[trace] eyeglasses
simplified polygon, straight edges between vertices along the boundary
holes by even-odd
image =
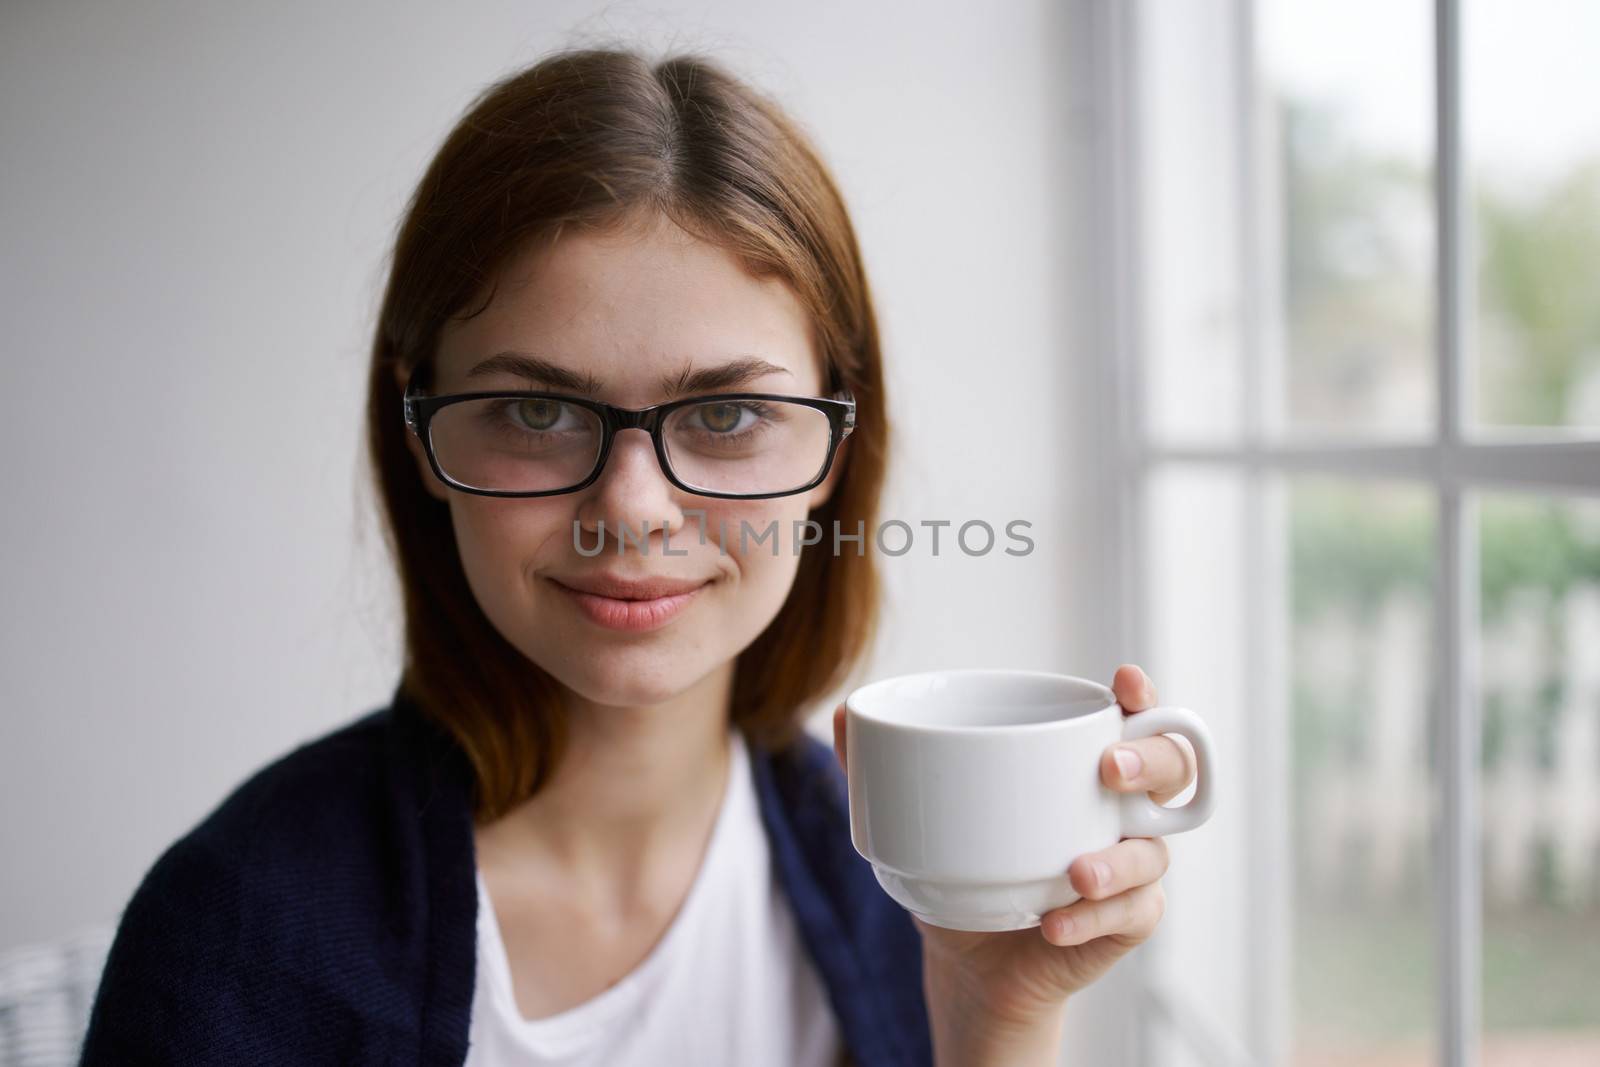
[[[486,496],[533,497],[580,491],[599,478],[618,430],[640,429],[650,433],[661,470],[674,486],[694,494],[723,498],[756,499],[792,495],[812,489],[825,479],[839,445],[855,426],[855,401],[847,389],[826,398],[759,393],[723,393],[684,398],[640,409],[627,409],[582,396],[540,391],[485,392],[429,396],[409,380],[403,397],[406,427],[421,440],[436,477],[457,490]]]

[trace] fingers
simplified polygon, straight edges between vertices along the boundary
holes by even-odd
[[[847,770],[846,750],[845,706],[842,702],[834,711],[832,723],[833,727],[834,749],[842,770]]]
[[[1164,804],[1184,791],[1195,777],[1197,764],[1192,744],[1183,735],[1161,735],[1124,742],[1109,747],[1102,753],[1100,771],[1103,782],[1117,792],[1151,792],[1156,802]]]
[[[1068,868],[1068,873],[1075,890],[1088,900],[1103,900],[1138,886],[1159,880],[1167,871],[1170,860],[1168,847],[1163,838],[1129,838],[1105,849],[1078,857]]]
[[[1047,913],[1042,919],[1040,929],[1045,940],[1056,946],[1078,945],[1104,936],[1117,935],[1141,943],[1152,934],[1164,914],[1165,900],[1163,887],[1158,881],[1139,886],[1104,900],[1081,900],[1068,907]]]
[[[1112,685],[1113,691],[1125,712],[1133,712],[1146,709],[1156,704],[1156,694],[1154,684],[1140,667],[1132,664],[1122,664],[1115,672]]]

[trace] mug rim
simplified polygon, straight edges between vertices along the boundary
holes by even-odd
[[[844,701],[848,716],[852,714],[880,726],[922,733],[955,734],[979,734],[1040,732],[1060,729],[1102,713],[1109,708],[1120,706],[1115,694],[1110,687],[1087,678],[1051,671],[1028,669],[975,667],[971,668],[944,668],[904,673],[876,680],[852,690]],[[1002,675],[1010,677],[1046,678],[1055,681],[1069,681],[1102,698],[1104,702],[1092,711],[1067,718],[1060,718],[1037,722],[1009,723],[985,725],[962,725],[911,723],[890,719],[861,707],[857,699],[871,690],[914,679],[954,675],[970,677],[977,675]]]

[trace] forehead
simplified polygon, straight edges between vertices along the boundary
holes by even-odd
[[[729,252],[699,240],[660,217],[619,232],[566,231],[553,246],[529,246],[506,264],[492,303],[472,320],[447,322],[439,343],[438,366],[442,384],[460,381],[476,363],[506,349],[528,352],[599,382],[599,395],[617,402],[651,403],[663,377],[753,356],[789,371],[758,386],[781,392],[816,392],[822,379],[807,312],[788,285],[777,277],[753,277]]]

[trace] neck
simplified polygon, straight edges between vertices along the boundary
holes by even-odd
[[[569,746],[556,772],[537,794],[495,822],[476,829],[480,863],[501,869],[514,878],[548,883],[554,870],[569,889],[624,904],[647,891],[655,872],[678,867],[686,852],[698,858],[721,806],[730,757],[729,715],[733,670],[732,661],[669,701],[657,705],[625,707],[595,704],[568,691]]]

